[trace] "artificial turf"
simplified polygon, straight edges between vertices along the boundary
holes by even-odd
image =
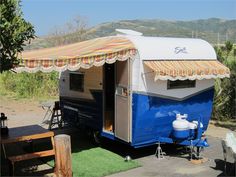
[[[108,175],[123,171],[142,166],[135,160],[127,161],[125,161],[124,157],[121,156],[115,153],[104,148],[95,146],[89,143],[86,138],[78,139],[74,137],[72,137],[72,166],[73,176],[76,177],[99,177]],[[54,162],[53,160],[48,162],[49,165],[54,166]]]
[[[100,148],[102,147],[97,147],[91,149],[82,151],[77,153],[73,153],[72,156],[72,160],[73,176],[80,177],[98,177],[107,175],[126,170],[140,166],[138,162],[136,161],[130,161],[128,162],[124,161],[124,158],[110,151]]]
[[[107,150],[100,147],[96,147],[90,149],[72,153],[72,162],[73,176],[76,177],[97,177],[104,176],[122,171],[125,171],[129,169],[135,168],[140,166],[140,165],[137,161],[133,160],[129,161],[125,161],[124,158],[112,152]],[[54,166],[53,162],[55,161],[50,161],[49,164]]]

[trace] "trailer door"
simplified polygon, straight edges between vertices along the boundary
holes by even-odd
[[[117,61],[116,64],[116,85],[115,104],[115,136],[127,142],[131,141],[130,140],[130,104],[129,81],[130,77],[129,64],[130,64],[129,60],[125,60],[127,61]]]

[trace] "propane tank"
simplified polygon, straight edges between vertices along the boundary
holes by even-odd
[[[173,134],[174,138],[179,139],[185,139],[189,137],[190,131],[189,126],[189,122],[186,120],[188,115],[187,114],[181,115],[182,114],[178,114],[176,115],[176,119],[177,120],[173,121],[172,125],[173,129]]]

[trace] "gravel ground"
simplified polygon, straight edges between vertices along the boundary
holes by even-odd
[[[222,148],[220,139],[210,136],[209,135],[208,140],[210,147],[204,149],[204,152],[202,152],[202,156],[206,159],[206,162],[199,164],[194,164],[190,162],[188,156],[181,154],[184,152],[184,148],[180,151],[171,148],[172,145],[168,145],[164,146],[162,150],[165,152],[167,152],[163,159],[159,159],[154,155],[145,156],[138,159],[138,160],[142,165],[142,167],[119,173],[108,176],[111,177],[129,177],[133,176],[138,177],[208,177],[225,176],[224,171],[224,165]],[[172,149],[172,152],[169,150]],[[233,164],[228,164],[231,165]]]
[[[45,110],[44,110],[39,102],[24,100],[19,101],[19,100],[8,99],[4,97],[0,97],[0,112],[3,112],[8,118],[8,126],[9,128],[21,126],[37,124],[41,124],[45,113]]]

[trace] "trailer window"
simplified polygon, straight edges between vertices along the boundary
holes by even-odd
[[[84,73],[70,73],[70,90],[83,92],[84,90]]]
[[[180,80],[172,81],[168,80],[167,85],[167,89],[173,89],[188,88],[194,88],[196,85],[196,81],[194,80],[182,80],[184,81]]]

